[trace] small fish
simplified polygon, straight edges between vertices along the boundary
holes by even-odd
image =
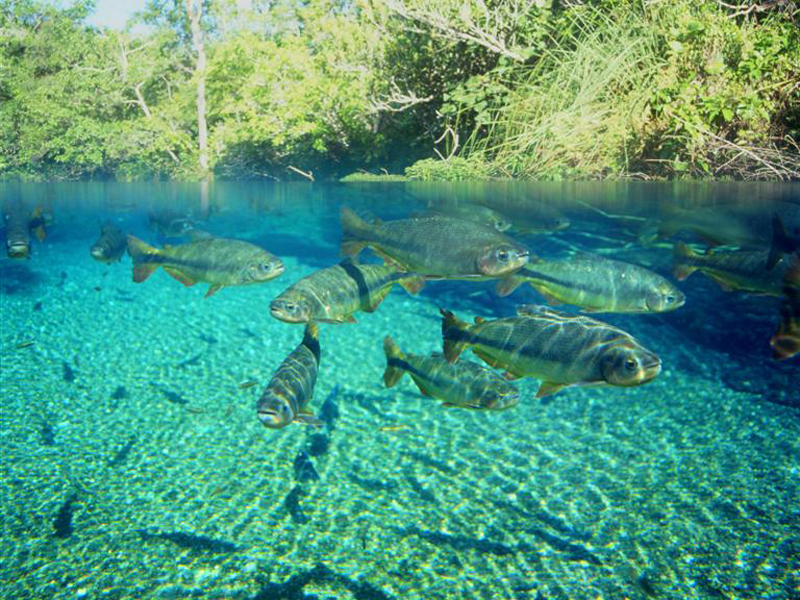
[[[259,381],[253,380],[248,380],[239,384],[238,387],[240,389],[248,389],[257,385]]]
[[[283,428],[293,422],[303,423],[316,427],[322,427],[324,423],[305,408],[312,398],[319,366],[320,350],[317,325],[311,321],[306,327],[302,343],[289,354],[275,373],[264,392],[257,402],[257,415],[264,426],[273,429]]]
[[[326,424],[328,431],[333,431],[335,421],[339,418],[340,414],[336,400],[339,396],[341,389],[339,383],[336,383],[321,405],[318,416],[320,420]]]
[[[128,397],[128,393],[127,389],[123,386],[117,386],[117,387],[111,396],[112,399],[119,400]]]
[[[166,400],[174,404],[183,405],[189,404],[187,403],[189,402],[178,393],[168,389],[158,384],[150,382],[152,386],[157,388],[161,391],[164,396]]]
[[[375,311],[390,291],[394,284],[398,283],[411,293],[415,293],[422,285],[422,280],[414,274],[400,272],[393,266],[368,264],[358,265],[349,260],[345,260],[340,264],[317,271],[293,284],[270,303],[270,309],[272,316],[282,321],[292,323],[305,323],[311,321],[330,323],[356,322],[353,314],[359,310],[370,313]]]
[[[367,223],[347,207],[343,207],[341,214],[343,234],[342,253],[354,257],[365,247],[370,247],[389,264],[394,264],[402,269],[432,279],[484,279],[504,276],[524,266],[529,261],[530,253],[528,249],[498,231],[471,221],[445,216],[436,216]]]
[[[34,304],[33,311],[41,311],[42,309],[42,303],[43,302],[39,301]]]
[[[444,200],[428,204],[428,213],[422,216],[436,215],[436,214],[453,217],[475,222],[487,227],[494,229],[500,232],[504,232],[511,228],[511,222],[498,212],[492,209],[482,205],[470,202],[463,202]]]
[[[90,247],[90,254],[96,260],[107,264],[121,260],[127,248],[127,242],[125,234],[112,222],[106,222],[101,227],[100,238]]]
[[[749,250],[721,251],[708,250],[705,254],[699,254],[682,242],[676,242],[673,253],[674,263],[673,274],[680,282],[696,271],[700,271],[715,282],[725,291],[740,291],[758,293],[773,296],[780,296],[782,292],[783,278],[789,267],[789,260],[780,259],[772,270],[767,269],[768,250],[753,251]]]
[[[41,441],[42,445],[49,446],[55,445],[55,431],[52,426],[49,422],[46,421],[42,423],[40,431]]]
[[[23,341],[25,342],[21,342],[16,345],[16,349],[21,349],[28,348],[34,346],[35,342],[33,341]]]
[[[790,268],[786,273],[784,278],[783,295],[780,310],[781,320],[777,331],[770,340],[773,358],[777,360],[786,360],[800,353],[800,257],[795,255]]]
[[[131,235],[127,236],[128,250],[133,260],[133,281],[138,283],[146,280],[155,269],[162,266],[166,272],[186,286],[191,286],[198,282],[210,283],[206,298],[225,286],[238,286],[265,282],[275,278],[283,273],[284,267],[280,259],[258,246],[239,240],[209,237],[196,234],[194,240],[189,243],[158,249]]]
[[[507,296],[521,283],[527,281],[552,304],[566,303],[578,306],[587,312],[644,313],[672,311],[680,307],[686,302],[683,293],[665,278],[650,270],[637,265],[587,254],[581,254],[564,260],[541,262],[527,266],[498,282],[497,291],[500,296]]]
[[[308,453],[304,450],[300,450],[294,460],[293,467],[295,475],[295,479],[301,483],[312,481],[319,480],[319,476]]]
[[[459,361],[457,365],[451,364],[441,355],[421,356],[403,353],[389,335],[384,340],[384,348],[387,364],[383,377],[386,388],[393,387],[405,373],[409,374],[423,395],[443,400],[443,406],[451,406],[484,410],[505,410],[516,405],[519,398],[519,391],[498,374],[482,365],[469,361]]]
[[[442,331],[444,343],[444,355],[449,362],[454,363],[464,348],[470,346],[475,354],[492,367],[506,369],[505,378],[536,377],[542,381],[536,397],[543,398],[571,385],[593,385],[636,386],[650,381],[660,373],[661,361],[657,355],[641,346],[632,336],[617,328],[585,316],[570,316],[542,306],[525,306],[517,310],[524,315],[487,321],[480,318],[472,325],[459,320],[450,311],[440,310],[443,317]]]
[[[110,460],[109,458],[108,466],[116,466],[124,462],[136,442],[136,437],[132,435],[129,439],[115,454]]]

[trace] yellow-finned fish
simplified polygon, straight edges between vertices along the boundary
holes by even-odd
[[[776,296],[781,296],[784,276],[788,269],[790,261],[785,257],[779,260],[772,270],[767,269],[768,250],[753,251],[747,250],[723,251],[708,250],[705,254],[699,254],[682,242],[677,242],[674,247],[674,264],[673,271],[675,278],[680,281],[685,279],[695,271],[700,271],[715,282],[725,291],[738,290]]]
[[[800,353],[800,257],[795,254],[790,267],[784,276],[783,296],[780,311],[781,320],[778,329],[770,341],[773,351],[773,358],[780,360],[788,359]]]
[[[296,323],[308,322],[312,320],[327,323],[355,322],[353,315],[356,311],[374,312],[390,291],[394,284],[398,283],[413,295],[422,287],[422,279],[415,274],[399,272],[395,266],[368,264],[356,265],[349,258],[339,264],[317,271],[293,284],[271,302],[270,309],[272,316],[285,322]]]
[[[343,207],[341,214],[343,232],[342,253],[355,257],[362,249],[368,246],[389,263],[397,264],[401,269],[433,279],[484,279],[504,276],[528,263],[530,253],[528,249],[498,231],[471,221],[445,216],[433,216],[369,223],[359,217],[347,207]]]
[[[323,422],[308,411],[306,407],[312,398],[320,362],[320,349],[317,325],[312,322],[306,326],[302,343],[289,354],[275,373],[257,403],[257,415],[262,424],[267,428],[276,429],[282,428],[294,422],[302,423],[316,427],[322,427]]]
[[[167,273],[185,285],[190,286],[198,282],[210,283],[206,298],[225,286],[238,286],[265,282],[275,278],[283,273],[284,267],[280,259],[262,248],[253,244],[239,240],[212,237],[198,232],[194,234],[195,239],[187,244],[168,246],[158,249],[131,235],[127,237],[129,252],[133,260],[133,281],[138,283],[146,280],[155,269],[162,266]]]
[[[519,398],[518,390],[497,373],[477,363],[464,360],[452,365],[440,354],[425,356],[403,353],[390,336],[386,336],[384,343],[387,364],[383,377],[387,389],[393,387],[405,373],[409,374],[423,395],[443,400],[443,406],[452,406],[483,410],[506,410],[516,405]]]
[[[585,316],[570,316],[542,306],[526,306],[517,311],[525,315],[488,321],[477,318],[475,324],[471,325],[456,318],[451,311],[442,310],[443,319],[442,330],[445,356],[449,362],[454,363],[464,348],[469,347],[490,366],[505,369],[507,379],[529,376],[543,380],[536,397],[544,397],[572,385],[594,385],[636,386],[651,380],[661,371],[661,361],[657,355],[641,346],[631,335],[617,328]]]
[[[637,265],[587,254],[580,254],[568,259],[548,262],[544,261],[524,267],[497,283],[498,295],[504,296],[510,293],[522,282],[527,282],[545,297],[552,304],[566,303],[578,306],[587,312],[637,313],[664,312],[677,309],[684,304],[685,298],[679,289],[665,278],[650,270]]]
[[[101,262],[108,263],[121,260],[127,248],[127,240],[125,235],[116,225],[111,222],[105,222],[101,228],[101,234],[97,241],[90,247],[90,253],[93,258]]]

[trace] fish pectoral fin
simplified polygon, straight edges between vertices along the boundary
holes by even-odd
[[[225,287],[221,284],[214,284],[209,287],[209,288],[207,292],[204,297],[207,298],[215,293],[223,287]]]
[[[158,266],[157,264],[147,263],[142,264],[134,264],[133,269],[133,282],[140,283],[146,280]]]
[[[511,371],[505,371],[502,375],[505,380],[509,381],[513,381],[518,379],[523,376],[518,374]]]
[[[311,413],[307,411],[303,410],[295,417],[294,421],[300,423],[317,428],[321,428],[324,426],[324,422]]]
[[[164,270],[171,276],[186,286],[190,286],[195,285],[196,281],[178,269],[174,267],[170,266],[164,266]]]
[[[473,353],[480,358],[491,367],[498,368],[502,367],[501,362],[489,355],[485,352],[478,348],[473,347]]]
[[[496,292],[498,296],[503,297],[510,295],[520,284],[522,280],[512,275],[510,275],[498,281],[496,288]]]
[[[420,382],[415,380],[415,382],[420,392],[423,396],[432,398],[435,396],[429,392]]]
[[[569,386],[569,384],[565,384],[550,382],[542,382],[539,388],[535,397],[538,398],[544,398],[548,396],[552,395],[556,393],[564,388]]]

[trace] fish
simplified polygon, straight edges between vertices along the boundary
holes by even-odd
[[[127,240],[125,235],[116,225],[107,220],[101,227],[100,238],[90,247],[90,254],[94,259],[108,264],[121,261],[122,257],[127,249]]]
[[[292,323],[306,323],[312,321],[327,323],[355,322],[353,314],[359,310],[370,313],[375,311],[390,291],[394,284],[398,283],[413,295],[422,285],[422,279],[415,274],[399,272],[395,266],[371,264],[356,264],[349,258],[339,264],[316,271],[293,284],[271,302],[270,311],[272,316],[282,321]]]
[[[715,282],[725,291],[743,291],[775,296],[780,296],[782,292],[783,278],[789,266],[789,261],[781,258],[772,270],[767,269],[768,250],[741,250],[721,251],[709,250],[702,254],[696,252],[682,242],[676,242],[673,252],[673,274],[680,282],[696,271],[700,271]]]
[[[271,429],[283,428],[294,422],[302,423],[319,428],[323,427],[323,422],[311,413],[306,407],[312,398],[317,377],[321,352],[318,337],[317,323],[311,322],[307,324],[302,342],[285,359],[275,373],[257,403],[257,416],[264,426]]]
[[[659,239],[665,239],[681,231],[688,231],[711,245],[730,245],[745,248],[762,248],[768,241],[769,222],[765,218],[762,207],[733,205],[723,206],[708,206],[685,208],[668,204],[662,207],[662,217],[659,224],[658,233]]]
[[[536,396],[542,398],[574,385],[606,385],[627,387],[640,385],[654,379],[661,372],[661,360],[655,353],[645,348],[629,334],[618,328],[585,316],[571,316],[543,306],[528,305],[518,308],[518,316],[486,321],[478,316],[472,325],[458,319],[450,311],[439,309],[443,317],[442,329],[444,354],[449,363],[455,363],[463,349],[470,346],[474,353],[492,367],[505,369],[505,377],[512,380],[521,377],[535,377],[542,381]]]
[[[205,296],[209,297],[225,286],[237,286],[267,282],[279,276],[284,272],[284,265],[279,258],[260,247],[245,241],[195,234],[195,239],[187,244],[168,246],[158,249],[131,235],[127,236],[128,250],[133,260],[133,281],[139,283],[145,281],[160,265],[170,275],[185,285],[190,286],[198,282],[203,282],[211,284]]]
[[[4,208],[3,215],[6,231],[6,248],[8,257],[15,259],[30,258],[30,250],[31,244],[29,231],[30,217],[21,202],[8,202]]]
[[[250,379],[252,380],[248,380],[244,381],[238,385],[239,389],[247,389],[253,387],[258,384],[258,381],[254,380]]]
[[[227,541],[196,534],[178,531],[168,532],[157,532],[151,533],[145,529],[136,530],[143,541],[147,541],[157,539],[168,541],[180,547],[189,549],[193,551],[199,551],[213,553],[230,553],[239,551],[239,547],[232,543]]]
[[[458,407],[482,410],[506,410],[516,405],[520,395],[517,389],[497,373],[478,363],[464,360],[452,365],[440,354],[425,356],[403,353],[389,335],[384,338],[384,348],[387,364],[383,377],[386,387],[391,388],[401,379],[404,374],[408,373],[424,396],[440,399],[444,407]]]
[[[173,211],[167,209],[148,213],[149,228],[164,237],[179,237],[193,230],[195,223],[188,215]]]
[[[568,259],[544,262],[526,266],[497,283],[497,291],[500,296],[507,296],[521,283],[526,281],[547,299],[550,304],[564,303],[579,306],[586,312],[643,313],[665,312],[677,309],[685,304],[685,296],[675,285],[657,273],[638,265],[587,254],[580,254]]]
[[[772,230],[773,234],[766,265],[767,270],[772,270],[785,254],[789,254],[800,251],[800,225],[796,225],[791,232],[787,232],[786,228],[781,217],[778,213],[773,213],[772,222]]]
[[[341,214],[343,234],[342,253],[355,258],[364,247],[369,247],[390,264],[397,265],[400,269],[421,275],[428,279],[486,279],[504,276],[524,266],[529,260],[530,250],[502,233],[474,222],[446,216],[421,217],[383,222],[377,220],[370,225],[347,207],[343,207]]]
[[[35,341],[27,340],[29,341],[24,341],[19,343],[14,347],[17,349],[23,349],[31,347],[35,345]]]
[[[777,330],[770,341],[773,359],[784,360],[791,358],[800,353],[800,258],[795,254],[790,268],[785,274],[784,279],[783,294],[780,309],[780,322]]]
[[[476,222],[484,226],[501,232],[505,232],[511,228],[511,222],[497,211],[482,205],[470,202],[462,202],[447,200],[443,200],[435,202],[429,203],[427,212],[422,216],[441,215],[459,218],[464,220]]]

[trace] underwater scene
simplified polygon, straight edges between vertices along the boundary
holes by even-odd
[[[0,184],[5,249],[0,260],[0,598],[427,599],[799,599],[800,585],[800,184],[578,183],[347,184],[218,182],[205,184],[125,183]]]

